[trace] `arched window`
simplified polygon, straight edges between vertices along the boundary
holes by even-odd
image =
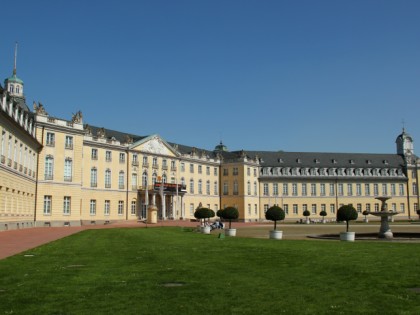
[[[106,169],[105,174],[105,188],[111,188],[111,171],[110,169]]]
[[[202,182],[201,178],[198,182],[198,193],[201,194],[202,194]]]
[[[194,191],[194,180],[192,179],[190,179],[190,193],[192,193],[193,195]]]
[[[157,180],[157,174],[154,172],[152,175],[152,185],[154,186]]]
[[[45,179],[48,180],[52,180],[53,178],[53,170],[54,160],[52,155],[47,155],[45,161]]]
[[[163,174],[162,177],[162,183],[167,183],[167,178],[166,174]]]
[[[124,171],[120,171],[119,174],[119,189],[124,189],[124,178],[125,176]]]
[[[209,179],[206,183],[206,191],[207,195],[210,195],[210,183]]]

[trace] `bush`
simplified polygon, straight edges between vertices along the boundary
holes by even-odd
[[[265,218],[268,220],[274,221],[274,230],[276,230],[276,222],[279,221],[284,220],[285,216],[285,213],[283,209],[278,206],[273,206],[269,208],[265,214]]]
[[[337,221],[339,222],[346,221],[346,230],[348,233],[349,229],[349,221],[354,220],[355,220],[358,218],[358,214],[356,210],[353,206],[349,205],[344,205],[340,207],[337,212]]]
[[[306,209],[303,213],[304,216],[306,217],[310,216],[310,212],[307,210]]]
[[[239,218],[239,212],[236,208],[232,207],[228,207],[220,211],[219,209],[218,214],[222,218],[229,221],[229,229],[231,229],[231,221]]]
[[[327,212],[324,210],[320,212],[320,215],[323,217],[327,216]]]
[[[203,219],[205,223],[205,219],[208,219],[215,216],[215,214],[213,210],[206,208],[199,208],[194,212],[194,216],[195,218],[200,220],[201,221]]]

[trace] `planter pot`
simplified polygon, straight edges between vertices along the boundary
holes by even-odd
[[[363,223],[368,223],[369,221],[367,218],[363,220],[365,222]]]
[[[343,241],[351,241],[351,242],[355,241],[355,232],[341,232],[340,235],[340,240]]]
[[[283,231],[274,230],[270,230],[272,231],[269,231],[269,238],[272,239],[282,239]]]
[[[236,229],[225,229],[225,235],[228,236],[236,236]]]
[[[321,222],[324,224],[326,223],[326,220],[323,218]]]
[[[205,226],[203,227],[202,228],[202,233],[205,234],[210,234],[211,229],[210,226]]]

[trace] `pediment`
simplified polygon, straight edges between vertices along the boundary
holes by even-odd
[[[143,139],[132,144],[130,148],[134,150],[141,151],[147,153],[159,155],[172,156],[176,156],[177,154],[175,150],[165,141],[158,136],[159,135],[155,135]]]

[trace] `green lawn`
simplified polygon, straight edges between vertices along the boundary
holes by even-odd
[[[207,235],[184,231],[179,228],[144,228],[140,229],[120,229],[88,230],[4,260],[0,261],[0,314],[278,314],[420,314],[420,294],[412,288],[420,288],[420,244],[385,242],[296,241],[241,238],[218,239],[216,235]]]

